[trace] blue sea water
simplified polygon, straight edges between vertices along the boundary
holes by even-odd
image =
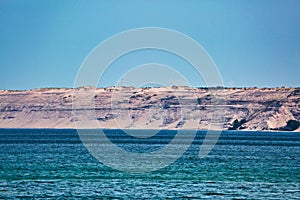
[[[227,199],[300,199],[300,133],[290,132],[258,132],[236,131],[223,131],[217,144],[207,157],[201,159],[197,156],[206,133],[205,131],[199,131],[192,145],[177,161],[165,168],[152,172],[136,174],[126,173],[107,167],[92,156],[82,143],[76,130],[38,129],[0,129],[0,198],[105,198],[127,199],[140,198],[151,198],[155,199],[176,198]],[[152,138],[144,139],[133,138],[120,130],[105,130],[106,134],[114,144],[127,151],[138,152],[154,151],[169,143],[177,131],[162,131]]]

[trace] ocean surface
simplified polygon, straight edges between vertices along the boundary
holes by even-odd
[[[0,198],[78,198],[109,198],[122,199],[145,198],[161,199],[170,198],[233,199],[300,199],[300,133],[290,132],[258,132],[236,131],[223,131],[217,143],[209,155],[204,158],[198,158],[199,151],[206,133],[205,131],[199,131],[190,147],[177,161],[166,167],[153,172],[141,173],[127,173],[110,168],[95,159],[83,144],[76,130],[34,129],[0,129]],[[134,138],[119,130],[105,130],[107,137],[120,148],[130,152],[142,153],[147,152],[153,152],[166,146],[176,135],[176,131],[162,131],[153,137],[144,139]],[[98,141],[96,133],[91,132],[91,137]],[[111,155],[112,161],[115,155]]]

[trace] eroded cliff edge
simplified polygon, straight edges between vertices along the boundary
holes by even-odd
[[[174,87],[150,88],[116,87],[104,88],[85,87],[73,89],[57,88],[49,88],[19,91],[5,90],[0,90],[0,128],[74,128],[79,124],[85,128],[120,128],[163,129],[211,129],[280,130],[294,130],[300,119],[300,88],[202,88]],[[73,108],[73,100],[78,104]],[[286,124],[290,121],[289,126]],[[300,131],[297,127],[296,131]]]

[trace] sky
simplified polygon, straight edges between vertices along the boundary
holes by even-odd
[[[47,87],[73,87],[78,71],[84,60],[97,45],[114,35],[127,30],[146,27],[160,27],[178,31],[190,37],[199,43],[207,52],[213,60],[219,71],[225,86],[230,87],[300,87],[300,0],[294,0],[166,0],[162,1],[156,0],[134,0],[122,1],[112,0],[108,1],[94,0],[83,1],[73,0],[0,0],[0,89],[27,89]],[[194,72],[192,66],[181,58],[167,52],[147,49],[147,50],[135,51],[121,57],[112,64],[100,81],[98,86],[105,86],[116,85],[122,76],[137,66],[148,63],[158,63],[172,67],[189,81],[190,85],[196,87],[206,86],[204,82]],[[168,78],[168,74],[163,71],[160,73]],[[147,76],[142,76],[138,78],[147,80]]]

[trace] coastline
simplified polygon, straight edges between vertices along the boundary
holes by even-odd
[[[125,129],[186,130],[201,130],[214,129],[225,130],[229,129],[251,131],[280,131],[275,129],[283,129],[289,120],[300,121],[300,109],[299,105],[300,93],[300,88],[223,88],[219,87],[213,88],[194,88],[183,86],[174,86],[170,87],[150,88],[119,87],[97,88],[93,87],[69,88],[45,88],[26,90],[0,90],[0,128],[33,128],[66,129],[76,129],[76,125],[81,128]],[[300,127],[292,131],[300,132]],[[91,96],[92,102],[86,97]],[[221,103],[217,105],[214,100]],[[74,100],[77,104],[74,108]],[[216,115],[218,119],[213,118]]]
[[[189,132],[194,131],[198,132],[215,131],[223,133],[230,132],[253,132],[274,133],[278,132],[279,133],[300,133],[300,130],[289,131],[275,130],[245,130],[247,129],[239,130],[214,130],[194,129],[127,129],[107,128],[89,128],[85,129],[69,128],[1,128],[0,126],[0,130],[75,130],[92,130],[90,131],[97,130],[106,130],[110,131],[117,130],[117,131],[121,130],[126,132],[127,131],[170,131],[185,131]]]

